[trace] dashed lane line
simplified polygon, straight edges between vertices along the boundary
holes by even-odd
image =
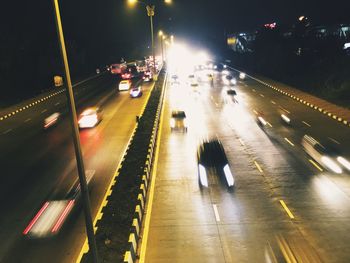
[[[263,173],[263,171],[261,167],[260,166],[257,161],[254,161],[255,166],[256,166],[260,173]]]
[[[282,200],[280,200],[279,199],[280,203],[284,209],[287,213],[290,218],[292,219],[296,218],[294,216],[290,210],[287,206],[285,202]]]
[[[284,140],[288,142],[290,145],[294,147],[295,146],[289,139],[285,137]]]
[[[217,222],[220,222],[220,218],[219,213],[217,207],[217,205],[213,204],[213,206],[215,217]]]
[[[315,166],[319,171],[323,172],[323,169],[314,161],[310,159],[309,158],[309,162]]]
[[[308,123],[304,121],[302,121],[302,123],[309,127],[310,127],[312,126]]]
[[[2,133],[3,135],[7,134],[13,130],[11,129],[9,129],[7,130]]]
[[[328,137],[328,139],[329,139],[333,142],[339,145],[342,144],[340,142],[335,139],[331,137]]]

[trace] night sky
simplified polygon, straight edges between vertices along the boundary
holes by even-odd
[[[173,5],[167,6],[161,1],[154,1],[156,6],[155,31],[161,29],[172,34],[177,38],[187,38],[203,45],[217,43],[224,43],[225,33],[247,30],[253,30],[264,23],[275,22],[285,24],[292,24],[299,15],[307,15],[314,24],[328,24],[344,22],[350,23],[350,1],[342,0],[327,1],[319,0],[296,0],[270,1],[252,0],[236,1],[230,0],[203,1],[173,0]],[[115,0],[60,0],[63,26],[69,53],[74,68],[78,68],[82,65],[88,64],[92,67],[114,62],[121,57],[133,58],[144,55],[150,43],[150,33],[149,20],[143,5],[138,4],[132,9],[126,5],[127,1]],[[47,78],[59,70],[59,62],[56,32],[52,0],[40,1],[6,1],[2,6],[0,13],[0,54],[1,58],[0,67],[0,81],[2,81],[10,71],[23,65],[30,64],[36,69],[35,74],[43,75]],[[44,75],[45,67],[49,70],[51,74]]]

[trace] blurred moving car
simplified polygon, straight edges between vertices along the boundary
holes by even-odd
[[[63,198],[51,199],[46,201],[39,210],[29,223],[22,233],[28,238],[34,239],[51,237],[58,234],[64,224],[69,218],[74,210],[79,206],[81,195],[80,181],[76,179],[69,189],[67,193]],[[86,179],[88,186],[90,186],[95,172],[89,169],[86,173]]]
[[[237,95],[236,91],[235,90],[230,88],[230,89],[227,90],[227,94],[229,95],[233,95],[233,96]]]
[[[223,147],[222,143],[217,139],[213,139],[211,140],[207,140],[202,142],[198,147],[197,152],[198,174],[199,178],[199,182],[201,186],[208,187],[208,170],[213,169],[218,177],[225,182],[228,187],[233,187],[235,182]]]
[[[91,128],[96,126],[102,119],[102,112],[100,108],[96,107],[90,107],[92,108],[88,108],[85,110],[80,114],[78,122],[79,128]]]
[[[304,135],[301,143],[303,148],[308,155],[323,167],[330,171],[331,171],[338,174],[342,173],[342,169],[339,165],[339,163],[342,164],[346,164],[346,162],[350,165],[348,161],[343,157],[332,154],[332,152],[328,150],[320,143],[315,139],[312,137],[308,135]]]
[[[143,78],[142,76],[143,81],[148,82],[153,80],[153,76],[151,71],[145,71],[143,74]]]
[[[284,122],[289,125],[291,124],[291,119],[287,116],[285,114],[281,114],[281,118],[283,121]]]
[[[129,90],[131,86],[131,82],[132,84],[131,80],[124,80],[120,81],[120,82],[118,87],[119,91]]]
[[[60,113],[59,112],[55,112],[49,116],[46,119],[45,117],[44,124],[44,128],[46,129],[56,124],[60,117]]]
[[[184,111],[180,110],[175,110],[173,111],[172,111],[170,123],[171,131],[178,131],[187,132],[186,115]]]
[[[143,93],[142,94],[142,90],[141,86],[137,86],[139,87],[135,87],[130,90],[130,97],[133,98],[141,97]]]

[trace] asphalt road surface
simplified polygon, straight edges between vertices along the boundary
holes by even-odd
[[[234,88],[237,92],[236,96],[228,95],[226,91],[229,87],[222,81],[223,75],[217,71],[214,75],[214,85],[207,81],[199,82],[199,87],[191,87],[185,80],[178,84],[169,84],[167,89],[155,182],[148,208],[149,223],[144,228],[140,262],[315,262],[350,262],[350,205],[350,174],[346,171],[339,175],[329,172],[318,165],[306,154],[301,146],[302,135],[307,134],[340,148],[348,160],[350,156],[350,142],[349,129],[328,117],[270,89],[252,80],[240,80]],[[200,189],[198,182],[196,155],[196,148],[203,138],[218,137],[223,143],[235,180],[234,190],[229,190],[218,180],[212,181],[208,189]],[[170,131],[170,117],[172,109],[184,109],[187,115],[188,133]],[[257,115],[262,115],[269,124],[262,128],[257,123]],[[288,126],[280,119],[282,113],[290,117],[292,123]]]
[[[62,197],[77,177],[76,163],[71,135],[71,127],[68,117],[65,113],[56,125],[47,130],[43,130],[43,119],[53,112],[57,111],[57,107],[64,107],[64,97],[58,97],[40,104],[2,123],[2,129],[11,129],[11,132],[1,133],[0,137],[1,149],[1,178],[0,191],[2,210],[0,220],[0,262],[75,262],[77,257],[86,238],[84,220],[82,209],[76,209],[64,227],[56,237],[33,240],[25,238],[21,233],[46,200]],[[117,92],[117,80],[103,80],[95,82],[92,88],[100,90],[87,98],[83,99],[78,108],[78,114],[88,106],[99,105],[103,111],[103,119],[96,127],[79,131],[86,170],[95,173],[90,195],[92,215],[95,216],[106,190],[115,171],[134,128],[136,115],[140,115],[153,83],[143,84],[143,97],[131,99],[128,92]],[[92,84],[86,82],[87,87]]]

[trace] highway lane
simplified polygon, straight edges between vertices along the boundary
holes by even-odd
[[[199,93],[185,88],[177,93],[175,87],[171,87],[168,92],[157,177],[155,187],[150,226],[146,226],[149,230],[145,262],[187,262],[190,257],[192,262],[263,262],[269,246],[276,241],[276,237],[283,237],[297,255],[305,254],[316,262],[320,261],[319,256],[325,262],[347,262],[349,253],[347,232],[349,216],[348,199],[349,180],[348,175],[336,176],[328,172],[320,173],[310,162],[300,146],[301,136],[308,130],[302,125],[287,127],[282,123],[279,114],[281,105],[300,112],[296,115],[311,122],[324,121],[328,131],[324,133],[321,129],[312,130],[312,135],[322,138],[331,134],[344,133],[344,126],[337,126],[335,121],[312,115],[317,113],[299,103],[295,104],[249,80],[239,83],[237,90],[238,95],[235,100],[226,94],[226,89],[220,80],[222,76],[216,75],[215,88],[202,86],[198,89]],[[195,152],[199,138],[207,136],[219,136],[224,145],[232,168],[236,176],[236,187],[233,193],[228,192],[225,188],[215,185],[206,192],[200,192],[198,185]],[[189,131],[186,135],[170,133],[167,122],[170,114],[169,109],[175,107],[184,107],[189,117]],[[272,127],[263,130],[256,124],[254,111],[262,111]],[[274,252],[278,255],[282,250],[275,247]]]
[[[67,188],[75,179],[77,175],[76,170],[73,145],[70,133],[71,129],[68,120],[65,116],[56,126],[46,131],[39,128],[35,135],[21,145],[21,151],[15,151],[7,156],[7,176],[22,178],[15,181],[10,193],[4,196],[2,217],[0,223],[1,227],[0,238],[8,241],[1,244],[1,262],[45,262],[49,257],[51,262],[73,262],[79,253],[86,236],[83,216],[81,211],[75,214],[70,222],[56,238],[45,240],[26,240],[21,234],[25,227],[47,198],[54,198]],[[109,89],[88,101],[84,105],[94,105],[103,101],[103,120],[99,125],[92,129],[81,130],[80,134],[86,170],[95,171],[94,180],[91,195],[92,214],[95,216],[107,187],[113,175],[128,141],[135,126],[135,116],[140,114],[150,90],[151,84],[144,84],[144,94],[141,98],[131,99],[128,92],[116,92],[116,83],[110,83]],[[40,125],[40,119],[37,124]]]

